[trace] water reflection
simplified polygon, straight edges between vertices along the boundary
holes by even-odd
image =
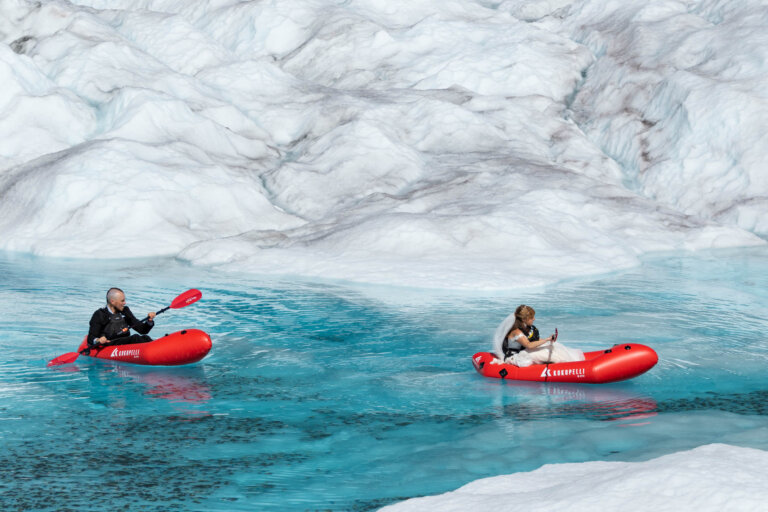
[[[206,381],[204,370],[200,366],[180,367],[147,367],[110,361],[88,360],[74,364],[54,367],[48,369],[61,374],[68,374],[75,378],[79,376],[85,376],[91,385],[89,395],[92,401],[99,402],[112,406],[125,403],[133,387],[124,385],[128,383],[139,384],[144,397],[165,400],[176,403],[204,404],[210,401],[213,397],[210,387]]]
[[[212,397],[211,390],[205,380],[204,370],[200,367],[180,368],[157,368],[141,367],[115,363],[114,365],[118,376],[123,379],[139,383],[145,387],[144,395],[153,398],[167,400],[173,402],[179,402],[201,404],[207,403]]]
[[[515,382],[508,381],[501,383],[488,383],[497,390],[499,407],[505,416],[523,420],[563,418],[583,418],[601,421],[620,421],[630,426],[631,422],[645,422],[631,424],[635,426],[644,424],[658,413],[658,402],[652,397],[618,387],[609,387],[602,385],[592,385],[561,383]],[[510,391],[516,403],[507,403],[510,396]]]

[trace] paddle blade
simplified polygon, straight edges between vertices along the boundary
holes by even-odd
[[[53,359],[47,363],[48,367],[66,364],[72,363],[81,355],[77,352],[69,352],[71,353],[66,353]]]
[[[176,297],[173,301],[170,307],[174,309],[182,308],[187,306],[199,300],[202,296],[202,292],[196,289],[191,289]]]

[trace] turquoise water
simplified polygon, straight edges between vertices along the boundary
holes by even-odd
[[[219,273],[166,260],[99,262],[53,260],[0,253],[0,468],[0,510],[370,510],[409,497],[446,492],[478,478],[533,469],[547,463],[611,460],[637,461],[714,442],[768,449],[768,334],[768,250],[755,249],[653,258],[639,268],[593,280],[577,280],[515,295],[432,292]],[[495,325],[520,302],[535,306],[543,334],[558,328],[564,343],[590,351],[623,341],[653,345],[661,357],[655,369],[629,382],[605,385],[514,383],[482,378],[471,368],[471,354],[487,348]],[[150,368],[81,358],[73,365],[46,369],[47,360],[76,348],[107,287],[125,288],[129,304],[138,315],[162,308],[186,288],[197,287],[204,292],[200,303],[159,316],[154,336],[189,326],[210,332],[215,348],[200,364],[176,368]]]

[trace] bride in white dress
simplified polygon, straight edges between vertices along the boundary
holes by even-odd
[[[535,320],[535,311],[529,306],[521,305],[498,326],[494,336],[494,353],[498,359],[520,366],[528,366],[532,364],[555,363],[578,361],[584,360],[583,352],[577,349],[569,349],[562,344],[556,342],[557,335],[553,335],[545,339],[540,339],[538,329],[533,325]]]

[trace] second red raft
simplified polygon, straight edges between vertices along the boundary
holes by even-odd
[[[83,355],[98,358],[145,365],[161,365],[168,366],[190,364],[203,359],[211,349],[212,343],[210,336],[203,331],[196,329],[187,329],[170,334],[146,343],[109,346],[101,348],[95,348],[83,353]],[[79,347],[78,352],[87,349],[87,344],[85,338]]]
[[[513,364],[500,362],[492,353],[480,352],[473,355],[473,366],[483,376],[503,379],[529,381],[584,383],[606,383],[630,379],[648,371],[658,362],[658,356],[654,350],[642,344],[628,343],[614,346],[610,349],[585,353],[585,360],[576,362],[545,364],[536,364],[525,367],[519,367]]]

